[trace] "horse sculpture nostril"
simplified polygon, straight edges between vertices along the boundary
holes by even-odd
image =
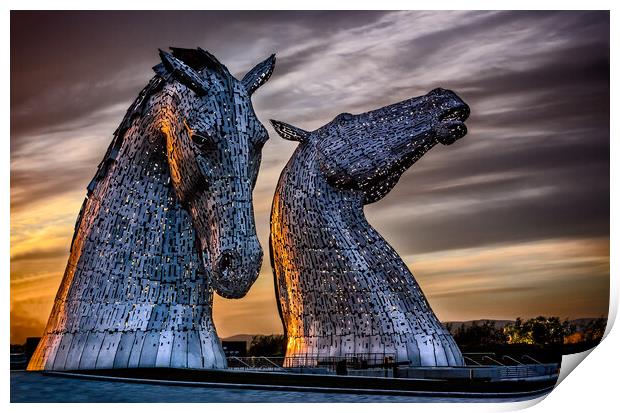
[[[246,252],[245,248],[240,246],[238,250],[223,250],[216,259],[213,271],[213,280],[215,288],[218,294],[225,298],[241,298],[246,294],[258,276],[260,269],[260,260],[263,256],[259,254],[259,263],[254,263],[252,257],[249,262],[246,258]],[[245,251],[243,256],[239,251]]]
[[[239,255],[235,251],[231,250],[228,250],[221,252],[218,262],[217,266],[220,272],[224,272],[233,268],[236,260],[238,262]]]
[[[442,121],[456,121],[463,122],[469,117],[470,111],[469,107],[465,103],[459,104],[446,110],[443,114],[440,115],[439,120]]]

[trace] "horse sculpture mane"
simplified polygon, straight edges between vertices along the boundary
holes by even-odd
[[[271,217],[270,252],[280,313],[288,341],[286,355],[290,365],[316,364],[320,358],[354,355],[382,360],[387,356],[418,366],[456,366],[464,364],[463,357],[453,339],[434,314],[412,274],[396,252],[365,219],[363,205],[379,200],[393,188],[403,172],[437,143],[449,144],[465,135],[466,129],[463,121],[470,115],[468,106],[452,91],[437,89],[428,94],[359,115],[344,113],[316,131],[308,132],[282,122],[272,121],[275,129],[283,138],[301,142],[281,174],[274,196]]]
[[[212,319],[213,291],[225,297],[235,298],[244,296],[257,277],[263,253],[256,237],[252,205],[252,191],[257,177],[261,147],[269,136],[252,109],[250,95],[271,76],[275,62],[273,55],[253,68],[240,82],[217,59],[205,50],[172,48],[172,54],[160,51],[162,62],[154,67],[155,75],[129,108],[91,182],[77,220],[68,263],[43,337],[28,366],[28,370],[63,370],[140,367],[225,368],[226,362]]]

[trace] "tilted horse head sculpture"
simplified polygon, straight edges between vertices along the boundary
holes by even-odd
[[[161,63],[154,67],[156,74],[130,107],[91,183],[77,221],[68,264],[43,337],[28,367],[32,370],[62,370],[141,367],[224,368],[226,361],[212,319],[213,290],[224,297],[235,298],[245,295],[258,275],[263,253],[256,236],[252,204],[252,191],[257,178],[262,146],[269,137],[254,113],[249,97],[271,76],[275,62],[273,55],[255,67],[241,80],[235,79],[217,59],[205,50],[172,48],[172,54],[160,51]]]
[[[332,185],[345,190],[358,190],[364,193],[364,203],[369,203],[379,200],[391,190],[402,174],[425,153],[437,143],[448,145],[463,137],[467,131],[464,121],[469,115],[469,108],[454,92],[438,88],[424,96],[411,99],[358,115],[343,113],[327,124],[313,132],[308,132],[277,121],[272,121],[275,129],[283,138],[303,142],[312,140],[316,142],[321,170]]]
[[[469,107],[452,91],[436,89],[427,94],[359,115],[344,113],[312,133],[278,121],[271,122],[282,138],[301,142],[279,179],[272,207],[270,249],[280,313],[288,339],[287,354],[293,364],[308,360],[316,362],[310,355],[321,357],[372,354],[393,355],[400,361],[408,361],[413,365],[463,365],[463,358],[453,339],[435,316],[409,269],[393,249],[364,218],[363,206],[381,199],[392,189],[404,172],[437,143],[450,144],[466,134],[465,120],[469,114]]]

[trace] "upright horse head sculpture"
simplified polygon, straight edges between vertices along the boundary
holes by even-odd
[[[215,290],[223,297],[238,298],[245,295],[258,275],[262,259],[262,251],[256,235],[253,215],[252,192],[257,178],[262,148],[268,137],[267,132],[254,113],[249,97],[271,74],[276,58],[272,56],[252,70],[239,82],[212,56],[205,51],[198,50],[214,68],[201,75],[180,60],[162,51],[161,56],[165,70],[180,79],[180,83],[169,83],[164,86],[162,101],[155,110],[153,127],[165,136],[172,183],[179,201],[190,213],[198,236],[202,258],[211,276]],[[190,64],[196,52],[173,49]],[[183,84],[187,90],[176,93]],[[197,69],[201,67],[200,60],[195,64]]]
[[[405,171],[437,143],[450,144],[467,134],[464,120],[469,116],[469,108],[454,92],[437,88],[428,94],[358,115],[343,113],[321,128],[308,132],[282,122],[272,121],[275,129],[283,138],[301,142],[280,177],[272,205],[270,248],[280,313],[288,339],[286,355],[296,364],[315,361],[317,357],[375,354],[393,355],[400,361],[408,361],[412,365],[433,366],[464,365],[463,358],[453,339],[434,314],[409,269],[394,250],[367,221],[363,212],[363,206],[381,199],[391,190]]]
[[[249,96],[271,76],[276,61],[273,55],[255,67],[239,82],[217,59],[205,50],[172,48],[172,54],[160,51],[161,63],[154,67],[156,74],[130,107],[91,183],[77,221],[68,264],[43,337],[28,367],[32,370],[62,370],[141,367],[225,368],[226,361],[212,321],[212,291],[230,299],[245,296],[258,275],[263,253],[256,236],[252,204],[252,191],[257,177],[262,147],[269,136],[254,113]]]

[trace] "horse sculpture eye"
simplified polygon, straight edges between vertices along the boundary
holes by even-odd
[[[206,132],[192,132],[191,137],[192,141],[197,145],[202,148],[205,148],[210,147],[214,145],[214,142],[210,134]]]
[[[353,118],[353,115],[349,113],[343,113],[339,115],[338,116],[338,120],[340,124],[343,124],[349,121]]]

